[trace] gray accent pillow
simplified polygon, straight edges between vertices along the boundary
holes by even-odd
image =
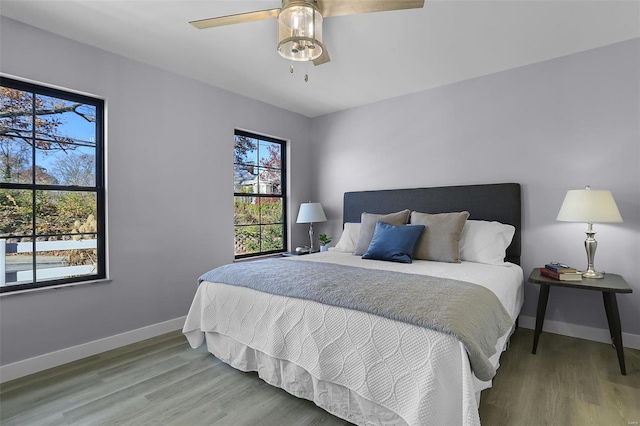
[[[413,259],[417,259],[455,263],[460,263],[459,246],[462,235],[463,228],[469,215],[468,211],[451,213],[431,214],[422,213],[413,211],[411,215],[410,225],[425,225],[425,230],[420,237],[415,247]]]
[[[361,222],[360,233],[353,254],[358,256],[362,256],[367,251],[372,240],[375,231],[376,223],[380,221],[396,226],[406,225],[411,211],[407,209],[402,211],[385,215],[379,214],[374,214],[363,212],[361,215]]]

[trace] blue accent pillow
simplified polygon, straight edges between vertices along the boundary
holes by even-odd
[[[363,259],[372,259],[404,263],[412,263],[412,257],[415,246],[421,234],[425,230],[425,225],[394,226],[379,220],[376,224],[373,238],[367,250],[362,256]]]

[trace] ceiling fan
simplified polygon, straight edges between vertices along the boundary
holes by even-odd
[[[217,17],[188,22],[199,29],[205,29],[220,26],[277,18],[278,22],[278,43],[277,50],[282,57],[294,61],[313,61],[314,65],[320,65],[330,61],[329,55],[322,39],[322,23],[324,17],[358,14],[363,13],[407,9],[420,8],[424,7],[424,0],[282,0],[282,7],[278,8]]]

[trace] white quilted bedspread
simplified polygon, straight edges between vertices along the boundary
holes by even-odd
[[[407,424],[412,425],[479,424],[475,392],[491,384],[482,384],[472,375],[464,347],[456,338],[441,333],[361,312],[323,305],[312,301],[288,298],[224,284],[203,282],[199,287],[191,307],[183,330],[193,348],[204,343],[205,333],[218,334],[230,338],[242,348],[249,348],[268,357],[286,362],[303,369],[316,381],[327,382],[351,391],[357,398],[374,403],[393,413],[391,422],[363,416],[360,409],[350,409],[348,404],[335,403],[288,389],[285,383],[278,384],[293,394],[314,400],[317,404],[338,416],[358,424]],[[498,270],[479,275],[492,276],[490,285],[494,287],[495,275],[503,275],[505,291],[498,295],[510,314],[520,310],[522,273],[501,265]],[[332,261],[336,263],[351,263],[356,258],[369,267],[375,267],[376,262],[387,268],[399,267],[385,262],[363,261],[359,258],[341,253],[322,253],[304,257],[310,261]],[[223,361],[243,370],[260,368],[247,368],[246,351],[234,350]],[[423,262],[412,269],[424,274],[430,263],[437,269],[443,266],[434,262]],[[455,275],[465,275],[463,263]],[[210,348],[218,356],[224,352]],[[473,264],[470,269],[478,268]]]

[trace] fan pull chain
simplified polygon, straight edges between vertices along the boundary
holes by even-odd
[[[308,65],[306,65],[305,68],[305,72],[304,81],[307,82],[309,81],[308,70]],[[291,62],[289,70],[292,75],[294,72],[294,67],[293,62]]]

